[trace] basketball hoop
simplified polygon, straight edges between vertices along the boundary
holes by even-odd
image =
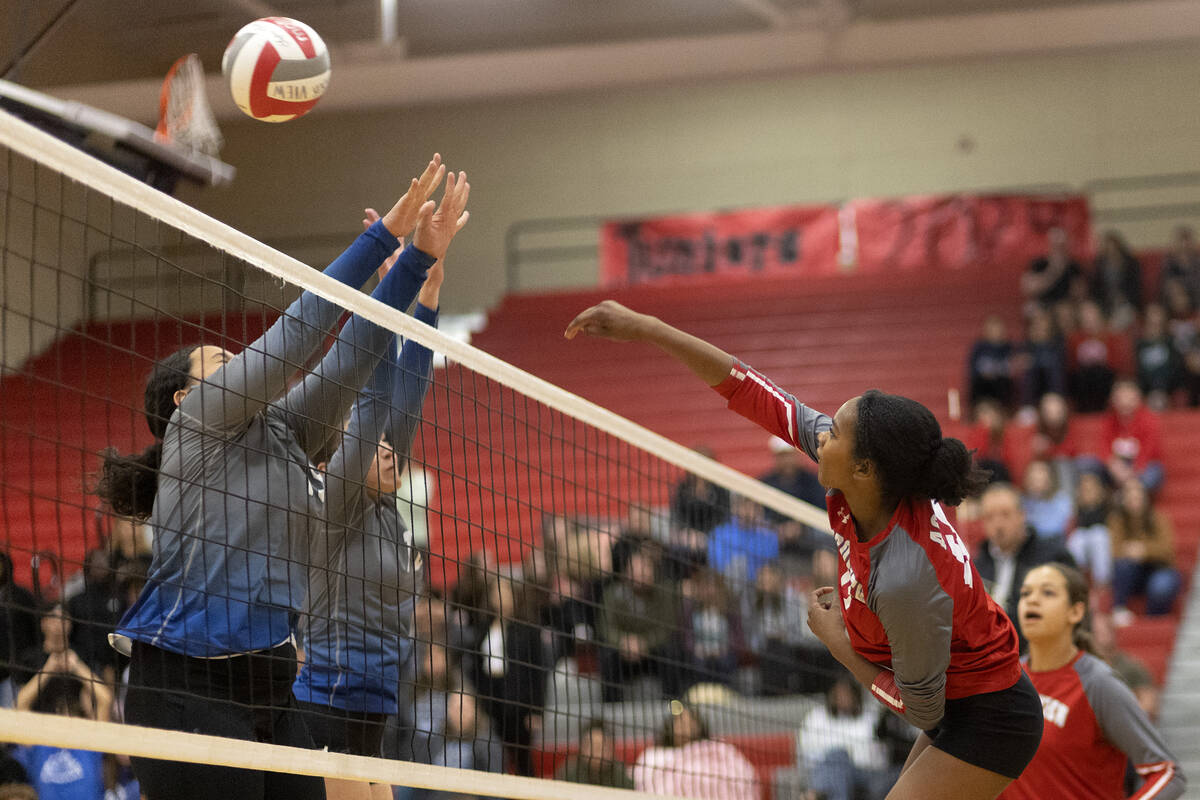
[[[223,144],[223,139],[206,97],[204,72],[199,57],[195,54],[189,54],[180,58],[173,64],[164,80],[160,95],[160,117],[155,133],[157,139],[164,142],[189,147],[210,156],[216,156]]]

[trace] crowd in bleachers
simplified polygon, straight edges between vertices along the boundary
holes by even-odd
[[[1190,229],[1181,227],[1162,263],[1156,286],[1150,286],[1139,261],[1116,231],[1103,234],[1090,270],[1079,265],[1062,230],[1051,231],[1049,253],[1033,261],[1023,277],[1025,340],[1013,341],[1002,316],[989,317],[968,357],[967,391],[973,418],[967,441],[997,480],[1018,486],[1021,510],[1033,536],[1073,557],[1094,581],[1099,612],[1111,611],[1118,626],[1130,624],[1137,604],[1149,615],[1167,614],[1173,607],[1183,581],[1174,567],[1171,521],[1155,508],[1155,499],[1167,479],[1162,462],[1162,432],[1158,413],[1171,406],[1200,404],[1200,318],[1195,307],[1200,287],[1200,250]],[[1103,414],[1101,441],[1086,449],[1076,435],[1074,414]],[[1006,557],[985,519],[989,539],[976,563]]]
[[[882,799],[907,755],[915,731],[865,698],[806,625],[810,590],[837,583],[837,557],[827,536],[691,474],[674,487],[668,509],[632,504],[622,521],[546,515],[538,544],[515,569],[500,565],[485,551],[474,553],[448,591],[426,588],[414,601],[414,627],[400,712],[389,723],[384,752],[391,757],[431,764],[525,775],[553,774],[565,780],[699,797],[741,797],[757,775],[744,754],[712,733],[700,707],[681,698],[808,695],[822,698],[796,727],[800,797]],[[1180,230],[1156,287],[1145,287],[1139,263],[1117,234],[1107,234],[1091,269],[1082,268],[1059,233],[1021,281],[1026,297],[1024,338],[1014,342],[1003,316],[989,317],[969,356],[967,392],[972,414],[967,442],[997,481],[963,516],[983,532],[973,559],[994,598],[1015,618],[1016,595],[1026,572],[1045,561],[1077,563],[1094,581],[1097,643],[1134,689],[1149,715],[1157,710],[1157,690],[1145,668],[1116,650],[1111,626],[1128,624],[1135,613],[1169,614],[1183,583],[1173,564],[1171,521],[1154,507],[1165,480],[1158,412],[1174,404],[1200,405],[1200,252],[1189,230]],[[0,705],[100,719],[120,718],[123,659],[106,638],[140,592],[148,564],[147,529],[113,517],[106,525],[105,546],[89,553],[82,570],[49,605],[14,582],[11,560],[0,560]],[[138,792],[125,758],[33,746],[19,749],[0,766],[0,782],[29,785],[46,797],[135,798]],[[618,754],[604,705],[635,701],[667,703],[663,731],[627,765]],[[774,464],[762,482],[818,506],[825,493],[799,451],[775,438],[767,444]],[[581,710],[547,708],[555,675],[566,672],[598,684],[597,705]],[[556,767],[539,756],[556,745],[542,734],[550,711],[568,715],[579,749]],[[1075,432],[1076,414],[1104,413],[1104,437],[1098,448],[1085,449]],[[445,792],[397,787],[397,799],[446,800]],[[716,773],[742,786],[690,786],[696,775]],[[65,769],[79,782],[68,790],[41,785]]]
[[[115,517],[99,520],[106,528],[106,546],[88,552],[81,570],[56,591],[44,591],[41,598],[14,580],[12,559],[6,552],[0,557],[0,706],[105,721],[121,719],[123,657],[108,644],[108,635],[141,591],[149,561],[149,545],[146,528]],[[0,797],[76,800],[137,800],[140,794],[127,757],[72,748],[34,745],[11,748],[0,766]]]

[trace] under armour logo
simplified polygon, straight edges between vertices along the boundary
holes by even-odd
[[[846,509],[842,509],[838,511],[838,516],[841,524],[846,525],[850,523],[851,516]]]

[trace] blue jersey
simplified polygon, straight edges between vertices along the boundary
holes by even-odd
[[[393,497],[370,498],[362,483],[375,456],[377,443],[385,430],[398,463],[407,458],[420,418],[432,363],[432,352],[415,341],[406,341],[397,365],[392,358],[380,364],[370,383],[355,403],[344,441],[329,463],[325,510],[327,527],[314,539],[309,598],[302,626],[306,662],[293,687],[298,700],[354,711],[389,714],[396,712],[400,669],[410,650],[412,616],[420,578],[420,563]],[[416,319],[436,326],[437,312],[417,304]]]
[[[392,338],[390,331],[353,316],[317,367],[288,392],[288,379],[318,350],[343,310],[325,299],[305,291],[262,336],[189,392],[173,414],[164,434],[157,493],[150,518],[155,534],[155,549],[145,589],[120,624],[118,634],[187,656],[212,657],[272,648],[287,639],[304,600],[311,535],[321,514],[320,481],[310,462],[338,430],[358,389],[368,379]],[[361,286],[398,243],[378,221],[325,271],[348,285]],[[434,260],[410,246],[372,295],[394,307],[408,307]]]

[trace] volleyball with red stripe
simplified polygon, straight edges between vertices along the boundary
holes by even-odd
[[[284,17],[266,17],[250,23],[239,30],[227,47],[222,62],[222,70],[236,105],[247,115],[264,122],[284,122],[303,115],[313,107],[327,89],[331,73],[329,53],[323,41],[314,29],[302,22]]]

